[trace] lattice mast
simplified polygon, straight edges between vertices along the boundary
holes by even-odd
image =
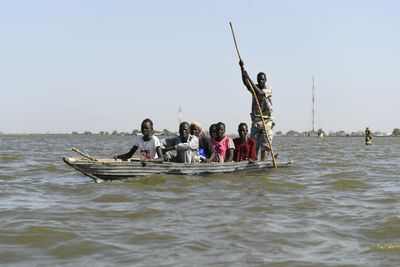
[[[312,133],[315,133],[315,79],[313,74],[312,79]]]

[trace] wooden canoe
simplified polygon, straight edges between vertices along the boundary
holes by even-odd
[[[238,162],[214,163],[188,163],[158,162],[147,162],[146,166],[142,166],[141,162],[135,161],[116,161],[113,159],[101,159],[91,160],[83,158],[76,158],[64,157],[63,160],[66,164],[74,168],[87,176],[91,177],[94,181],[99,183],[104,181],[128,179],[137,177],[154,175],[158,174],[185,175],[201,175],[217,173],[251,172],[274,168],[273,167],[271,161],[258,161],[250,163],[246,161]],[[292,161],[287,162],[277,162],[277,167],[287,167],[291,165]]]

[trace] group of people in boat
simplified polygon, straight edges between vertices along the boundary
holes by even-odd
[[[140,152],[140,158],[143,162],[148,160],[159,161],[166,161],[182,163],[195,163],[224,162],[250,160],[255,161],[257,157],[256,141],[248,136],[248,127],[246,123],[240,123],[238,127],[239,138],[233,139],[225,135],[225,125],[222,121],[210,126],[209,137],[203,130],[202,125],[198,122],[189,123],[185,122],[180,123],[179,128],[179,135],[164,139],[160,139],[153,134],[153,122],[149,119],[144,119],[141,125],[142,136],[136,138],[130,151],[127,153],[116,156],[115,159],[127,160],[131,158],[138,149]]]
[[[209,129],[209,136],[204,132],[201,124],[197,122],[182,122],[179,126],[179,135],[169,138],[161,140],[153,134],[153,122],[149,119],[143,120],[141,127],[142,137],[136,139],[131,150],[127,153],[113,157],[116,159],[129,160],[139,148],[142,162],[148,160],[177,162],[182,163],[221,162],[219,163],[234,161],[253,161],[257,160],[257,156],[260,150],[260,160],[267,160],[270,154],[273,135],[272,129],[275,125],[273,115],[272,103],[271,99],[272,93],[272,87],[266,84],[267,80],[265,73],[261,72],[257,74],[257,85],[252,81],[244,67],[244,63],[241,59],[239,63],[241,70],[243,83],[249,92],[252,93],[252,107],[250,115],[252,123],[250,138],[248,135],[248,125],[243,122],[238,125],[238,138],[233,139],[225,135],[225,125],[222,121],[211,125]]]

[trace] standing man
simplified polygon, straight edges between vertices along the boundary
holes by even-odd
[[[265,136],[265,132],[261,116],[263,117],[268,137],[272,145],[273,132],[272,129],[274,126],[273,108],[271,99],[272,93],[272,87],[266,84],[267,80],[265,73],[261,72],[257,74],[257,84],[254,84],[250,78],[247,72],[244,68],[244,63],[240,59],[239,64],[241,68],[243,82],[246,87],[252,94],[252,111],[250,115],[252,120],[251,135],[250,133],[251,138],[255,139],[257,144],[256,149],[257,155],[261,149],[261,160],[263,161],[267,160],[271,150]],[[254,96],[252,92],[252,87],[253,88],[262,112],[261,115]]]
[[[372,143],[372,133],[369,128],[368,126],[365,130],[365,144],[367,145],[371,145]]]

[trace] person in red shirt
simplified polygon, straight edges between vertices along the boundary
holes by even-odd
[[[238,127],[239,138],[236,138],[233,140],[235,145],[234,161],[257,160],[256,149],[256,141],[253,139],[247,136],[248,132],[248,127],[246,123],[240,123]]]

